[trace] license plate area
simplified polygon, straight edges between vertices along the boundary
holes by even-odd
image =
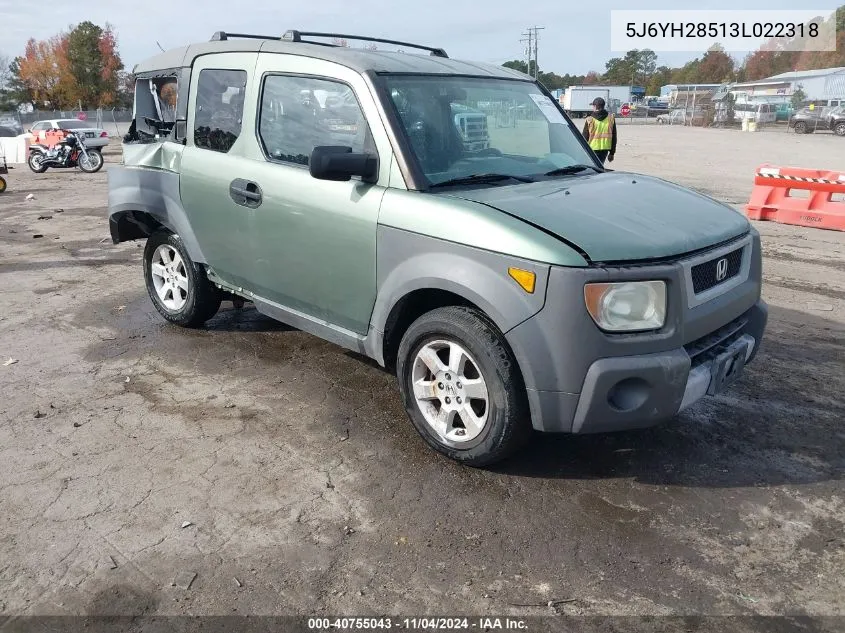
[[[713,361],[711,372],[712,376],[708,391],[708,395],[715,395],[722,392],[739,379],[742,375],[748,350],[748,342],[741,340],[734,343],[716,357]]]

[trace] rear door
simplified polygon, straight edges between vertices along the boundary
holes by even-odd
[[[189,94],[187,143],[182,155],[180,189],[182,203],[207,263],[220,278],[235,286],[247,288],[254,272],[254,224],[258,192],[249,191],[253,176],[247,148],[254,140],[254,117],[257,89],[253,75],[258,53],[222,53],[199,57],[193,67]],[[233,187],[231,183],[240,183],[240,187]]]

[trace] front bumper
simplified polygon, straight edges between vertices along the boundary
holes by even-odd
[[[731,363],[725,362],[737,355],[742,355],[741,363],[736,364],[738,369],[750,362],[758,350],[767,319],[767,305],[762,300],[744,315],[704,339],[678,349],[654,354],[601,359],[592,364],[588,372],[574,413],[571,431],[575,433],[607,432],[649,427],[668,420],[692,405],[706,395],[714,395],[721,392]]]
[[[552,269],[549,276],[546,305],[539,313],[506,333],[525,380],[534,429],[549,432],[592,433],[650,427],[672,418],[706,394],[715,392],[725,377],[716,375],[727,367],[725,354],[729,349],[735,358],[742,354],[746,363],[754,360],[767,323],[768,306],[760,299],[761,255],[759,236],[754,230],[751,235],[723,248],[724,252],[744,247],[742,274],[725,287],[694,294],[689,274],[690,261],[626,268]],[[583,307],[583,287],[586,282],[659,279],[666,281],[668,292],[667,322],[662,330],[645,334],[609,335],[600,332]]]

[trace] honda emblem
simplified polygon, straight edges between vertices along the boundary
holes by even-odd
[[[728,262],[727,258],[723,258],[718,260],[716,266],[716,281],[720,282],[726,278],[728,271]]]

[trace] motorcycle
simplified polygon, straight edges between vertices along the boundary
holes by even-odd
[[[102,168],[104,161],[100,151],[88,150],[82,138],[74,132],[68,132],[63,139],[51,148],[41,144],[33,144],[30,148],[30,153],[28,161],[29,168],[36,173],[43,173],[49,168],[72,168],[77,167],[85,173],[95,173]]]
[[[6,162],[4,153],[2,153],[2,147],[0,147],[0,194],[4,193],[7,188],[7,182],[2,176],[8,174],[8,167]]]

